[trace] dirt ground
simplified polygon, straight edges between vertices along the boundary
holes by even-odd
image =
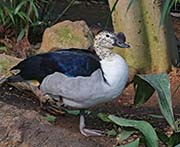
[[[112,102],[111,102],[97,106],[91,109],[91,114],[86,116],[87,121],[86,123],[89,128],[95,128],[99,129],[104,130],[110,129],[114,127],[112,124],[108,124],[98,119],[96,115],[100,112],[112,114],[120,116],[125,118],[129,118],[142,120],[146,120],[151,123],[154,127],[160,128],[167,132],[169,130],[167,125],[164,119],[157,119],[150,116],[150,114],[156,114],[160,115],[160,111],[158,105],[155,95],[149,100],[146,104],[139,108],[135,108],[133,105],[133,101],[134,95],[133,85],[131,84],[126,88],[121,96]],[[69,137],[69,141],[72,141],[73,136],[77,142],[80,142],[82,144],[76,144],[71,146],[101,147],[110,147],[116,144],[116,138],[107,136],[103,137],[85,137],[80,134],[78,126],[79,124],[79,117],[68,114],[64,114],[66,115],[61,115],[57,116],[57,120],[51,124],[54,130],[59,130],[64,129],[68,132],[66,137]],[[38,112],[36,113],[43,116],[48,113],[40,109],[39,103],[37,99],[31,92],[18,90],[11,86],[5,84],[0,87],[0,101],[10,105],[14,106],[18,109],[28,110]],[[76,10],[82,10],[80,11],[75,11],[78,12],[74,14],[75,8],[70,9],[66,15],[61,19],[69,19],[74,20],[83,19],[87,21],[88,25],[93,26],[99,25],[103,26],[108,14],[109,8],[105,5],[97,5],[99,12],[102,8],[104,13],[102,17],[95,14],[97,9],[91,5],[86,6],[85,4],[80,6],[76,6]],[[180,70],[175,68],[170,72],[169,76],[171,84],[171,89],[173,93],[176,87],[180,84]],[[180,119],[180,89],[173,98],[173,107],[176,119]],[[180,18],[173,18],[173,23],[177,36],[180,40]],[[50,132],[53,134],[47,134],[47,135],[52,135],[57,132]],[[88,14],[85,10],[89,10]],[[59,144],[59,147],[64,146]],[[55,11],[59,11],[56,8]],[[111,27],[111,24],[108,26]]]

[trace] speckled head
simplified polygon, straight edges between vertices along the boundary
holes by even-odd
[[[127,48],[131,47],[129,45],[125,43],[126,39],[125,35],[122,33],[121,32],[116,35],[115,33],[106,31],[103,31],[99,33],[95,36],[94,43],[94,49],[101,59],[108,57],[113,55],[113,54],[112,50],[114,46],[116,46],[122,48]]]

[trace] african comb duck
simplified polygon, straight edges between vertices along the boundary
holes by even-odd
[[[95,53],[92,52],[85,49],[77,49],[73,48],[69,49],[62,49],[29,57],[18,64],[10,70],[20,70],[20,72],[13,76],[9,77],[6,81],[11,82],[23,81],[32,80],[36,80],[40,83],[39,87],[43,94],[47,94],[57,99],[61,97],[65,106],[66,105],[81,110],[80,117],[80,122],[79,127],[82,134],[86,136],[98,136],[102,135],[102,132],[98,130],[92,130],[85,128],[84,110],[95,105],[109,101],[110,101],[120,95],[127,81],[128,77],[128,67],[125,61],[121,56],[117,54],[112,51],[113,47],[116,46],[122,48],[127,48],[130,46],[125,43],[126,39],[124,34],[120,33],[116,34],[111,32],[106,31],[102,31],[95,36],[93,48]]]

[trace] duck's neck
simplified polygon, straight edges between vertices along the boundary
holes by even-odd
[[[103,60],[104,59],[113,57],[115,54],[112,50],[113,49],[106,48],[99,46],[94,45],[94,49],[96,53],[99,57],[99,58]]]

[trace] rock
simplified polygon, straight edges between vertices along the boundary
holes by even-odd
[[[22,59],[7,55],[3,54],[0,54],[0,84],[4,84],[3,83],[7,77],[11,76],[13,72],[14,73],[17,73],[17,71],[10,71],[11,68],[16,65],[21,61],[22,61]],[[17,89],[26,90],[30,90],[31,92],[31,88],[27,83],[23,82],[17,82],[15,83],[8,83],[11,85],[17,88]]]
[[[42,52],[47,52],[57,48],[61,48],[65,49],[70,48],[82,48],[86,49],[92,45],[93,41],[93,36],[85,21],[76,21],[72,22],[72,21],[67,20],[62,22],[61,22],[51,27],[46,29],[43,35],[43,38],[40,50],[39,49],[40,54]]]
[[[21,61],[23,59],[18,58],[3,54],[0,54],[0,79],[4,77],[7,77],[11,75],[10,69]]]

